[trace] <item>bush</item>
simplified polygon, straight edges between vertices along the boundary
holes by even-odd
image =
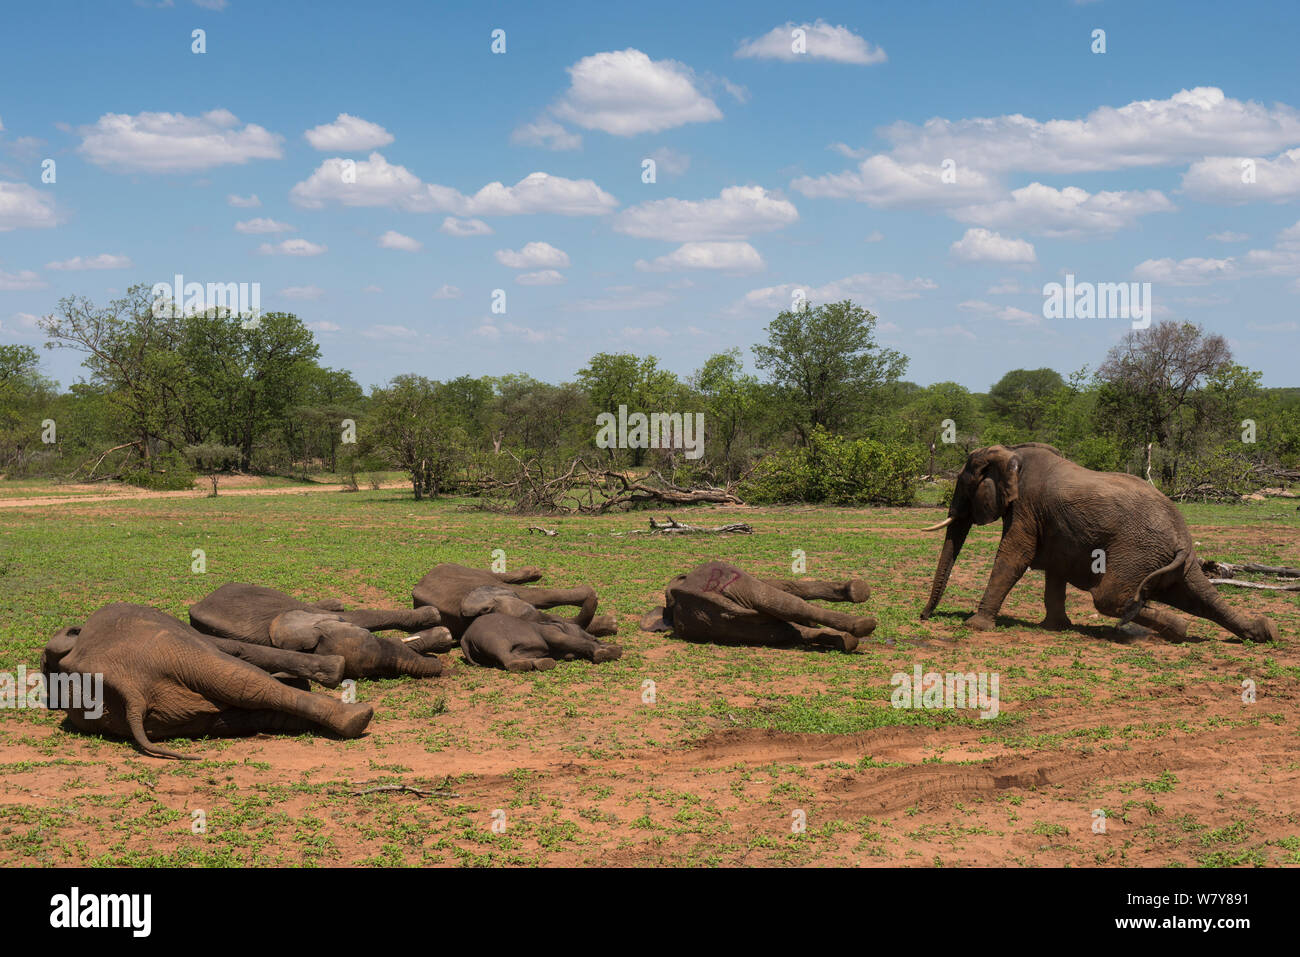
[[[919,450],[896,442],[882,442],[870,439],[848,440],[819,428],[811,435],[808,446],[780,451],[763,459],[739,489],[744,500],[755,504],[799,502],[838,505],[905,505],[912,503],[924,458]]]
[[[123,482],[143,489],[155,491],[188,490],[193,488],[197,476],[180,453],[172,451],[156,456],[147,463],[141,462],[138,467],[125,471],[122,476]]]

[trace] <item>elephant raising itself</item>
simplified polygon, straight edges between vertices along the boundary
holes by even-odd
[[[860,638],[870,635],[877,624],[874,617],[859,617],[814,605],[810,601],[865,602],[871,592],[867,582],[855,579],[840,582],[767,580],[755,578],[732,564],[715,561],[704,564],[670,581],[665,592],[666,605],[650,612],[642,619],[641,628],[648,631],[673,631],[678,637],[692,641],[773,646],[801,643],[847,652],[855,650]]]
[[[227,583],[189,608],[190,622],[199,632],[252,645],[343,657],[343,678],[435,677],[441,674],[442,662],[436,657],[425,657],[425,653],[450,650],[452,643],[449,631],[438,625],[439,615],[436,609],[363,609],[345,612],[339,602],[331,599],[308,605],[274,589],[242,583]],[[414,634],[403,640],[372,634],[390,628]]]
[[[351,704],[295,688],[274,678],[268,671],[335,684],[341,680],[344,663],[341,658],[310,655],[270,648],[257,648],[243,660],[226,650],[241,643],[208,638],[179,620],[150,607],[117,602],[99,609],[80,627],[65,628],[56,633],[43,650],[41,669],[51,690],[77,676],[102,676],[102,699],[91,709],[83,698],[75,708],[66,700],[50,703],[66,709],[70,723],[83,730],[131,738],[143,753],[158,757],[198,759],[154,743],[151,739],[172,737],[241,736],[265,732],[327,731],[346,739],[360,736],[374,715],[370,705]]]
[[[1060,629],[1071,626],[1065,610],[1066,583],[1091,592],[1097,611],[1125,622],[1135,621],[1177,641],[1186,638],[1187,621],[1164,610],[1148,607],[1153,600],[1217,623],[1239,637],[1265,643],[1279,638],[1275,624],[1264,616],[1249,620],[1224,603],[1195,558],[1193,539],[1177,506],[1147,482],[1130,474],[1093,472],[1067,460],[1052,446],[1030,443],[1008,447],[994,446],[972,452],[958,478],[947,519],[927,530],[948,529],[922,619],[929,618],[942,597],[954,563],[973,524],[985,525],[1001,518],[1003,531],[990,579],[978,608],[966,623],[976,630],[990,629],[1009,591],[1030,567],[1046,572],[1044,628]]]
[[[570,620],[550,616],[552,621],[568,621],[591,636],[608,636],[616,633],[617,626],[612,616],[595,614],[598,601],[595,591],[589,586],[561,589],[523,587],[526,583],[538,581],[543,576],[540,570],[529,568],[514,572],[497,573],[444,562],[436,566],[415,585],[412,596],[415,609],[431,606],[437,609],[443,625],[449,629],[452,638],[460,640],[475,616],[465,614],[463,610],[465,599],[473,590],[486,586],[503,587],[516,597],[536,609],[547,609],[562,606],[580,606],[580,612]]]
[[[518,597],[508,585],[483,585],[468,594],[462,603],[461,615],[470,621],[461,638],[461,648],[466,658],[475,665],[500,667],[513,672],[550,670],[560,660],[582,659],[595,663],[611,662],[622,656],[621,646],[603,643],[571,621],[543,613],[527,601]]]

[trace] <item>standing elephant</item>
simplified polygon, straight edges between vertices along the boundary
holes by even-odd
[[[310,606],[276,590],[244,583],[227,583],[189,608],[190,623],[201,633],[254,645],[343,657],[345,678],[433,677],[441,674],[442,665],[438,657],[425,657],[426,652],[446,651],[453,645],[447,628],[438,627],[439,616],[436,609],[362,609],[346,612],[337,600],[326,600]],[[391,629],[416,633],[402,641],[371,633]]]
[[[559,660],[583,659],[594,663],[602,663],[618,659],[623,652],[620,646],[603,643],[571,621],[546,614],[515,594],[512,588],[500,584],[481,586],[468,594],[462,603],[461,614],[470,621],[461,639],[461,648],[466,658],[475,665],[500,667],[513,672],[552,669]]]
[[[728,563],[713,560],[673,579],[665,589],[666,604],[643,617],[640,628],[649,631],[671,631],[685,640],[770,646],[800,642],[850,653],[857,648],[859,639],[870,635],[876,626],[876,618],[855,616],[809,603],[814,600],[845,602],[865,602],[871,593],[865,580],[847,580],[842,582],[769,580],[756,578]]]
[[[295,688],[275,679],[268,671],[338,684],[343,668],[342,658],[305,655],[271,648],[257,649],[258,665],[222,651],[223,641],[207,638],[179,620],[150,607],[118,602],[99,609],[80,627],[62,628],[45,646],[40,667],[51,690],[79,676],[102,676],[102,700],[91,710],[84,700],[72,708],[66,699],[57,705],[67,710],[69,722],[82,730],[130,737],[144,754],[159,757],[198,759],[154,743],[151,739],[172,737],[239,736],[267,732],[300,732],[324,729],[346,739],[360,736],[374,715],[370,705],[351,704]]]
[[[1279,638],[1275,625],[1264,616],[1249,620],[1224,603],[1197,563],[1192,537],[1178,508],[1148,482],[1128,474],[1094,472],[1069,461],[1050,445],[1027,443],[1010,447],[994,446],[972,451],[957,481],[947,519],[925,530],[947,529],[928,601],[920,618],[928,619],[942,598],[954,563],[973,524],[984,525],[1002,519],[1002,536],[988,584],[976,612],[966,622],[976,630],[990,629],[1009,591],[1030,567],[1046,573],[1044,628],[1060,629],[1071,626],[1065,611],[1065,584],[1091,592],[1096,609],[1103,614],[1144,625],[1174,639],[1186,638],[1187,621],[1164,610],[1148,607],[1151,600],[1215,622],[1237,636],[1264,643]]]
[[[500,586],[536,609],[547,609],[562,606],[580,606],[580,612],[569,621],[590,635],[603,636],[615,634],[618,628],[611,615],[595,616],[598,599],[591,586],[563,589],[521,587],[526,583],[538,581],[542,576],[540,569],[528,568],[513,572],[497,573],[444,562],[436,566],[415,585],[412,595],[414,605],[417,609],[430,606],[437,609],[443,625],[449,629],[452,638],[461,639],[474,617],[463,612],[463,603],[471,591],[486,586]]]

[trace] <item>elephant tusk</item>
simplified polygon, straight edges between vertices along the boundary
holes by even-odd
[[[921,530],[926,532],[939,530],[947,527],[955,521],[955,517],[949,517],[941,522],[923,529]]]

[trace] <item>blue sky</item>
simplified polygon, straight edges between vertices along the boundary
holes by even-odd
[[[438,378],[523,371],[552,382],[571,377],[595,351],[650,352],[684,375],[714,352],[763,340],[763,327],[801,288],[812,300],[851,298],[880,316],[880,341],[911,356],[908,378],[924,383],[951,379],[981,391],[1012,367],[1094,368],[1129,325],[1121,319],[1044,319],[1045,282],[1151,282],[1155,319],[1188,318],[1224,335],[1267,385],[1300,385],[1300,76],[1294,52],[1300,14],[1296,4],[1044,0],[1001,4],[579,4],[285,3],[220,0],[52,2],[6,7],[0,45],[0,342],[41,343],[33,322],[69,293],[104,301],[139,281],[260,282],[262,309],[295,311],[316,330],[326,364],[350,369],[365,386],[407,371]],[[47,352],[45,369],[66,385],[80,374],[74,354]],[[644,159],[656,159],[656,183],[642,182]],[[506,291],[505,314],[490,311],[495,289]],[[206,53],[192,53],[193,30],[205,30]],[[494,29],[505,30],[505,53],[491,52]],[[53,159],[56,182],[42,183],[42,162]],[[1093,53],[1093,30],[1104,29],[1106,52]],[[1254,182],[1242,182],[1241,161],[1254,162]],[[799,29],[806,53],[790,50]]]

